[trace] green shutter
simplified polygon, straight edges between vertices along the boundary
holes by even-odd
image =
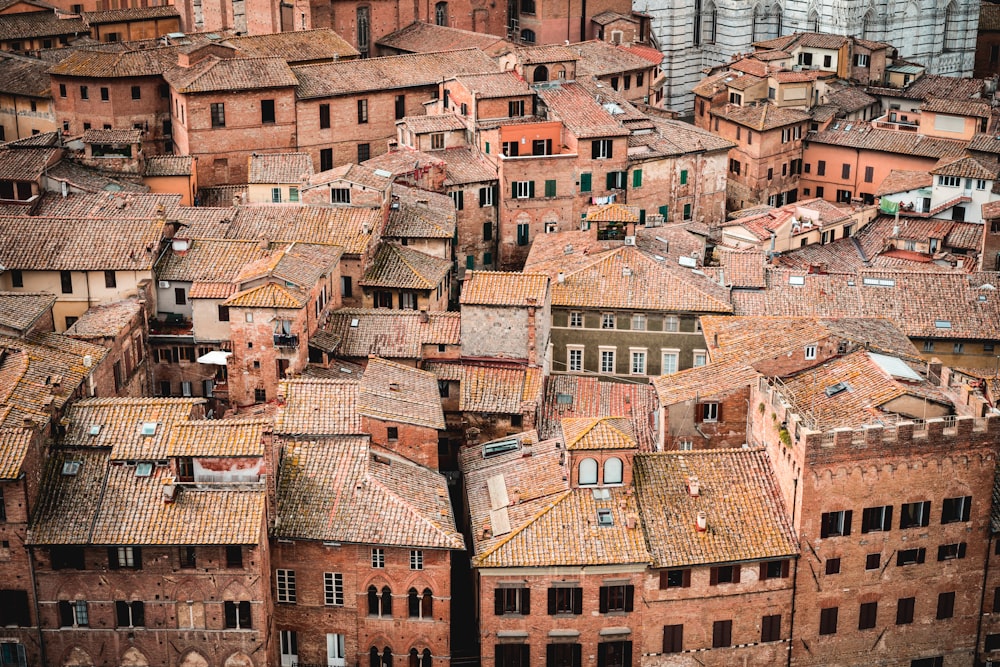
[[[688,171],[686,170],[682,170],[680,176],[680,183],[681,185],[685,185],[687,184],[688,176]]]
[[[668,216],[668,205],[664,205],[657,208],[660,215],[664,218],[665,222]]]
[[[580,176],[580,192],[592,192],[592,173],[582,173]]]
[[[645,225],[646,221],[646,210],[644,209],[640,209],[639,216],[639,224],[641,225]]]
[[[488,265],[486,266],[492,265],[492,253],[488,252],[485,252],[483,261],[484,265]]]
[[[616,172],[611,171],[606,174],[606,189],[609,190],[614,189],[616,184]]]
[[[466,268],[470,270],[474,269],[474,262],[475,260],[473,255],[467,255],[466,260]]]
[[[545,197],[556,197],[556,180],[545,180]]]
[[[485,152],[486,154],[490,154],[490,142],[486,141],[488,142],[485,142]]]
[[[642,169],[635,169],[633,172],[632,187],[635,188],[641,187],[642,183]],[[684,182],[682,179],[682,184]]]
[[[535,196],[535,184],[533,180],[528,182],[529,186],[528,190],[529,198],[534,198]]]
[[[689,202],[688,204],[684,204],[684,209],[683,220],[687,220],[691,219],[691,205]]]

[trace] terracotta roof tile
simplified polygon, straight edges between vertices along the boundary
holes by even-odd
[[[711,115],[721,117],[733,122],[759,131],[763,131],[807,121],[811,118],[809,114],[797,109],[778,107],[767,104],[755,106],[740,106],[728,104],[723,107],[710,110]]]
[[[61,151],[56,148],[45,147],[33,148],[0,148],[0,179],[18,181],[38,181],[47,168],[60,157]]]
[[[119,220],[97,219],[81,224],[76,220],[35,216],[0,217],[0,261],[7,269],[91,271],[96,270],[151,270],[162,234],[163,222],[155,220]]]
[[[660,568],[735,562],[773,558],[788,558],[798,555],[796,543],[767,454],[763,449],[751,450],[709,450],[638,455],[633,462],[636,490],[654,567]],[[698,479],[699,495],[693,498],[688,492],[687,481],[692,476]],[[698,533],[696,527],[699,511],[707,514],[707,531]]]
[[[452,112],[445,112],[440,114],[409,116],[405,117],[398,122],[404,124],[408,129],[416,134],[422,134],[439,132],[462,131],[466,130],[466,124],[458,115]]]
[[[389,191],[392,180],[390,176],[385,175],[370,167],[354,164],[346,164],[326,171],[313,174],[309,180],[310,186],[326,184],[335,181],[342,180],[385,192]]]
[[[964,154],[964,142],[936,138],[918,134],[876,129],[865,123],[837,123],[833,128],[818,132],[810,132],[806,138],[809,142],[877,151],[937,158]]]
[[[654,118],[651,123],[653,132],[649,133],[630,135],[628,143],[628,159],[630,163],[638,163],[648,159],[653,159],[669,156],[678,156],[687,154],[728,150],[736,144],[685,122]]]
[[[561,121],[578,138],[627,136],[630,132],[599,103],[595,100],[583,86],[575,83],[566,83],[556,87],[537,90],[538,93],[554,116]]]
[[[445,186],[460,185],[475,183],[488,183],[498,180],[497,166],[491,162],[477,151],[468,147],[448,148],[442,153],[436,153],[446,164],[446,173]]]
[[[464,541],[456,526],[445,479],[442,475],[390,454],[371,452],[367,438],[341,438],[289,444],[282,458],[277,495],[277,520],[274,534],[280,538],[317,540],[436,549],[464,549]]]
[[[89,49],[79,49],[73,50],[48,70],[50,74],[60,76],[99,78],[159,77],[168,69],[176,64],[177,56],[176,49],[172,47],[159,47],[148,49],[133,49],[122,51],[116,51]]]
[[[0,41],[8,41],[41,37],[50,37],[67,35],[86,35],[90,33],[83,20],[75,17],[68,17],[52,12],[29,12],[0,15]]]
[[[493,72],[482,74],[468,74],[456,76],[455,80],[471,92],[478,99],[531,96],[532,91],[528,84],[511,71],[505,72]]]
[[[70,423],[63,441],[66,446],[94,448],[111,448],[111,459],[116,460],[165,460],[167,438],[172,425],[192,419],[203,409],[204,399],[188,398],[99,398],[77,401],[68,412]],[[148,424],[152,433],[148,435],[143,434],[143,424]]]
[[[94,518],[100,506],[101,492],[105,487],[110,455],[106,450],[57,449],[51,452],[45,470],[42,487],[34,512],[27,540],[28,544],[85,544],[89,542]],[[79,464],[74,475],[61,474],[65,464]]]
[[[989,118],[992,112],[990,102],[984,99],[968,99],[962,100],[931,97],[926,99],[920,108],[922,111],[982,118]]]
[[[254,153],[249,160],[249,167],[248,184],[298,184],[313,175],[313,167],[312,160],[308,153],[272,153],[258,154]]]
[[[291,65],[315,61],[357,58],[361,53],[331,29],[323,28],[311,30],[300,30],[257,35],[247,35],[227,38],[226,43],[234,47],[245,57],[262,57],[275,56],[280,57]]]
[[[763,251],[759,249],[739,250],[716,246],[714,255],[719,262],[722,272],[721,279],[725,284],[741,288],[763,288],[765,284],[764,276],[765,262]]]
[[[575,51],[569,47],[558,45],[540,45],[538,46],[531,46],[515,47],[514,51],[519,62],[525,64],[543,64],[556,62],[575,61],[580,58]]]
[[[0,92],[31,97],[51,98],[51,91],[48,73],[49,65],[39,60],[5,52],[0,55]]]
[[[357,410],[359,414],[381,420],[392,421],[443,430],[445,425],[436,377],[431,373],[376,357],[370,359],[361,382],[357,402]]]
[[[584,377],[573,375],[551,375],[546,380],[543,403],[539,412],[539,433],[542,438],[559,438],[562,434],[561,420],[568,418],[624,417],[630,420],[635,438],[641,451],[653,451],[655,446],[650,420],[653,412],[659,408],[655,391],[651,385],[614,382],[592,377]]]
[[[931,98],[943,98],[957,100],[963,100],[981,96],[983,91],[984,81],[979,79],[928,74],[924,74],[904,89],[881,88],[875,87],[869,88],[869,92],[876,95],[900,97],[907,99],[923,100]]]
[[[485,363],[479,364],[467,362],[461,364],[437,363],[425,364],[425,369],[442,379],[457,379],[460,383],[459,411],[492,414],[522,414],[527,410],[532,411],[541,398],[542,374],[539,368],[520,365],[506,365],[495,363]]]
[[[387,242],[380,245],[360,284],[364,286],[389,287],[404,289],[433,290],[442,282],[453,266],[450,261],[431,256],[409,247]]]
[[[935,175],[957,176],[963,178],[990,180],[996,180],[998,172],[996,163],[989,166],[983,160],[970,156],[943,157],[931,172]]]
[[[456,345],[460,344],[461,322],[460,313],[444,312],[428,312],[424,315],[415,311],[380,309],[342,309],[331,313],[327,329],[341,341],[335,350],[338,356],[357,358],[372,355],[387,358],[421,359],[423,355],[422,345]]]
[[[240,90],[281,88],[294,87],[299,83],[286,61],[279,57],[235,58],[220,59],[215,56],[209,56],[186,68],[177,66],[164,72],[162,77],[179,93],[185,94]]]
[[[271,432],[271,421],[267,419],[217,419],[182,422],[171,426],[166,447],[167,457],[262,457],[265,452],[265,436]]]
[[[359,387],[358,382],[351,380],[298,379],[282,381],[279,390],[284,402],[275,419],[275,433],[291,436],[313,436],[350,435],[362,433],[360,414],[356,410]]]
[[[22,473],[22,465],[33,437],[32,429],[12,428],[0,428],[0,479],[7,480],[17,479]]]
[[[140,144],[142,141],[143,131],[137,129],[130,128],[126,129],[90,129],[85,131],[82,139],[84,143],[97,144]]]
[[[168,156],[151,156],[146,158],[144,177],[150,177],[173,176],[190,176],[193,172],[194,157],[188,156]]]
[[[236,292],[236,286],[230,282],[216,282],[194,281],[189,290],[188,297],[192,299],[202,298],[207,299],[227,299]]]
[[[649,58],[633,53],[627,49],[602,40],[591,40],[570,45],[569,49],[576,52],[579,58],[577,65],[578,75],[587,74],[598,77],[614,74],[650,69],[653,65]]]
[[[925,171],[894,170],[889,173],[876,190],[875,196],[879,196],[887,194],[895,194],[926,187],[930,187],[933,183],[933,178],[929,172]]]
[[[187,251],[181,253],[168,251],[162,262],[157,268],[157,276],[160,280],[195,282],[225,282],[235,280],[246,264],[262,259],[270,254],[257,241],[220,239],[193,239]]]
[[[562,432],[564,444],[567,450],[605,450],[636,449],[637,445],[633,432],[632,424],[628,419],[617,417],[602,417],[600,418],[566,418],[562,420]]]
[[[309,297],[307,293],[301,290],[272,282],[238,292],[227,299],[225,303],[229,307],[295,309],[303,308],[307,305]]]
[[[56,300],[55,294],[39,292],[0,292],[0,325],[17,330],[24,331],[31,327],[41,316],[51,309]]]
[[[461,305],[525,306],[534,305],[541,306],[546,302],[549,286],[549,277],[543,274],[529,273],[478,271],[467,271],[465,280],[462,285]]]
[[[127,22],[140,21],[161,18],[169,18],[174,17],[181,18],[177,8],[172,5],[162,5],[151,7],[135,7],[82,13],[81,15],[88,26]]]
[[[393,193],[400,204],[399,208],[390,211],[388,223],[382,235],[385,239],[420,238],[453,239],[457,223],[457,215],[451,198],[445,195],[395,184]]]
[[[382,47],[386,47],[404,52],[417,53],[431,53],[473,47],[489,53],[508,44],[505,40],[495,36],[417,21],[385,36],[378,40],[377,44]]]
[[[107,304],[92,306],[70,327],[65,332],[66,336],[83,339],[98,338],[108,338],[115,339],[124,333],[127,326],[136,319],[142,308],[137,300],[130,299]]]

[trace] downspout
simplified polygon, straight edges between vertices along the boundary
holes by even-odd
[[[46,659],[45,648],[42,632],[42,626],[40,616],[40,607],[38,597],[37,583],[34,566],[34,552],[32,547],[28,545],[29,565],[29,574],[32,588],[33,604],[35,616],[39,647],[41,664],[49,664]],[[31,513],[30,500],[30,496],[27,485],[27,480],[26,475],[22,474],[21,478],[22,484],[22,490],[24,495],[26,516],[30,519]]]
[[[990,557],[994,547],[995,536],[991,533],[988,543],[988,547],[984,564],[983,577],[981,588],[980,611],[977,625],[976,642],[974,656],[974,665],[980,665],[980,645],[982,630],[983,617],[986,593],[985,585],[989,569]]]

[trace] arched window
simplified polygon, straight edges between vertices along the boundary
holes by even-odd
[[[373,646],[370,650],[369,654],[370,658],[370,667],[392,667],[393,661],[392,653],[390,647],[385,647],[380,654],[378,648]]]
[[[418,652],[416,648],[410,649],[409,658],[409,667],[432,667],[432,657],[429,649],[425,649],[421,652]]]
[[[543,65],[540,65],[535,68],[533,76],[533,82],[545,82],[549,80],[548,68]]]
[[[416,588],[410,588],[408,592],[408,616],[411,618],[417,618],[428,619],[432,617],[433,601],[432,591],[426,587],[421,595]]]
[[[382,587],[381,600],[381,616],[392,616],[392,602],[391,589],[387,586]]]
[[[370,27],[369,23],[370,15],[370,7],[357,7],[356,14],[357,48],[363,57],[368,57],[370,45]]]
[[[443,1],[441,2],[437,2],[435,6],[435,23],[439,26],[448,26],[448,3]]]
[[[380,595],[378,590],[373,584],[367,588],[368,606],[368,614],[381,617],[386,616],[391,616],[391,610],[392,604],[391,591],[388,586],[383,587]]]
[[[620,484],[623,480],[623,465],[622,460],[616,457],[611,457],[604,462],[604,484]]]
[[[411,618],[420,618],[420,599],[417,590],[414,588],[410,588],[408,592],[408,616]]]
[[[578,483],[581,485],[593,485],[598,483],[598,465],[596,460],[592,458],[587,458],[580,461],[579,468]]]
[[[956,51],[962,49],[964,34],[964,30],[956,3],[952,0],[948,5],[945,11],[944,29],[944,51]]]
[[[421,618],[429,619],[432,618],[433,612],[433,596],[431,591],[429,588],[425,588],[421,598]]]
[[[819,32],[819,13],[814,9],[809,13],[808,23],[810,32]]]
[[[368,606],[368,615],[380,615],[380,599],[377,588],[373,585],[372,585],[367,588]]]
[[[712,44],[716,43],[717,23],[718,13],[715,4],[710,2],[707,6],[704,13],[704,19],[702,29],[703,41],[708,44]]]
[[[700,46],[702,39],[702,0],[694,0],[694,11],[693,32],[692,37],[694,46]]]
[[[535,43],[536,39],[534,31],[525,29],[521,31],[521,40],[526,43],[532,44]]]
[[[382,654],[382,667],[392,667],[393,663],[393,655],[390,647],[384,647]]]

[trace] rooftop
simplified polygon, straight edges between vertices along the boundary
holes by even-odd
[[[459,313],[431,311],[423,314],[418,311],[381,309],[351,309],[333,311],[326,329],[340,340],[335,354],[345,357],[357,358],[375,355],[385,358],[421,359],[423,355],[422,345],[459,345],[461,319]]]
[[[313,165],[312,160],[308,153],[299,153],[280,153],[252,154],[249,160],[249,167],[248,184],[299,184],[313,176]]]
[[[9,269],[37,271],[151,270],[157,254],[163,231],[163,222],[159,220],[111,219],[91,219],[81,223],[78,219],[35,216],[0,216],[0,264]]]
[[[380,358],[374,357],[369,360],[360,387],[357,403],[357,410],[359,414],[380,420],[411,424],[441,430],[446,428],[436,378],[432,373]]]
[[[56,300],[56,296],[50,293],[40,292],[0,292],[0,326],[21,331],[27,331],[42,316],[51,309]]]
[[[106,338],[115,339],[123,334],[130,323],[134,321],[143,308],[135,298],[111,303],[92,306],[84,313],[65,331],[65,335],[75,338],[86,339]]]
[[[298,83],[296,76],[282,57],[227,58],[223,59],[210,55],[188,67],[175,67],[164,72],[162,77],[180,94],[192,94],[225,91],[295,87]]]
[[[68,416],[70,422],[63,440],[64,445],[76,448],[110,448],[111,460],[153,461],[167,458],[166,446],[171,427],[176,423],[185,422],[201,415],[206,400],[198,398],[94,398],[77,401],[69,411]]]
[[[359,388],[357,382],[352,380],[306,379],[283,380],[278,390],[284,401],[275,419],[275,433],[293,437],[319,437],[339,435],[358,435],[362,433],[361,418],[356,408]]]
[[[434,290],[450,272],[453,264],[449,261],[435,257],[396,243],[386,242],[379,246],[372,261],[360,283],[362,286],[387,287],[402,289]]]
[[[491,414],[522,414],[526,411],[533,411],[541,396],[543,375],[540,368],[514,364],[464,362],[457,364],[432,362],[425,365],[426,369],[441,379],[458,379],[460,384],[459,411],[464,412]]]
[[[535,273],[502,272],[484,271],[467,271],[465,280],[463,281],[460,302],[465,305],[510,306],[544,306],[549,287],[548,275]]]
[[[508,43],[496,36],[417,21],[379,39],[376,45],[404,52],[417,53],[432,53],[472,47],[480,49],[488,53],[494,53],[505,47]]]
[[[359,51],[352,46],[333,30],[322,28],[310,30],[298,30],[259,35],[247,35],[227,38],[226,43],[237,49],[241,55],[248,57],[280,57],[291,65],[319,61],[335,61],[339,59],[352,59],[360,56]]]

